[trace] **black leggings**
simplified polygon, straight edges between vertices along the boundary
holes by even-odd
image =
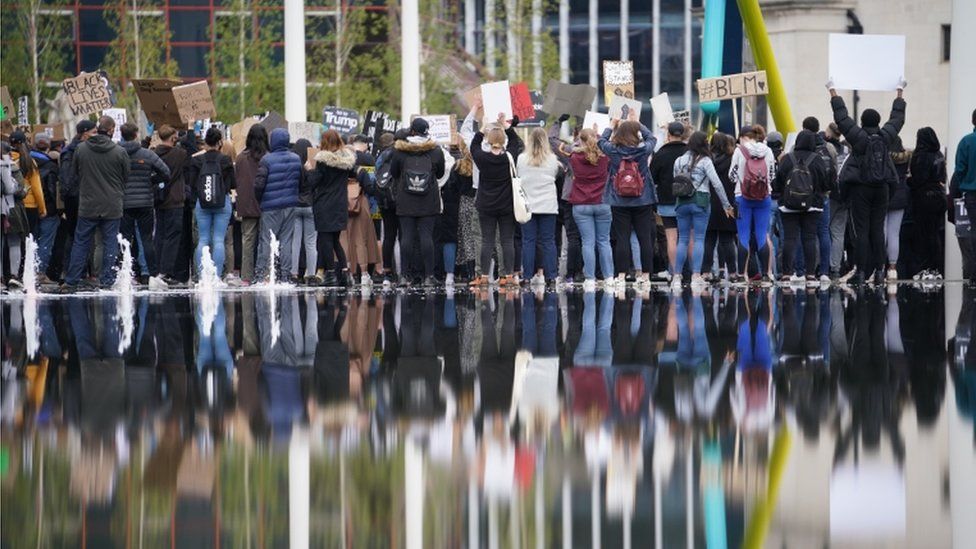
[[[326,272],[335,270],[341,271],[346,269],[346,256],[340,242],[338,232],[317,232],[317,247],[319,264],[323,267]]]
[[[781,215],[784,231],[782,275],[793,275],[798,241],[802,244],[806,274],[815,274],[819,260],[819,247],[818,228],[821,212],[812,211],[801,213],[785,213]]]
[[[515,222],[513,214],[492,215],[479,211],[479,221],[482,237],[480,256],[481,260],[481,267],[483,274],[490,275],[490,266],[495,244],[496,228],[501,241],[502,253],[502,260],[498,270],[501,277],[512,273],[514,269],[515,247]]]
[[[397,239],[399,232],[399,219],[396,213],[395,207],[387,209],[380,209],[383,227],[382,238],[382,259],[384,270],[393,273],[397,272],[394,252]]]
[[[717,246],[718,249],[718,261],[717,268],[724,269],[729,274],[737,273],[737,264],[736,233],[725,231],[707,230],[704,243],[704,253],[701,271],[703,273],[711,272],[713,267],[713,257]]]

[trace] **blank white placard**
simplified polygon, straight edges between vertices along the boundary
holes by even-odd
[[[655,123],[659,126],[663,126],[675,120],[667,91],[649,99],[654,117]]]
[[[874,91],[891,91],[896,89],[899,81],[905,74],[905,53],[906,41],[904,35],[875,35],[829,34],[829,50],[828,77],[833,79],[835,89]]]
[[[590,111],[586,111],[583,124],[583,129],[592,129],[593,125],[596,124],[598,133],[602,134],[604,130],[610,126],[610,118],[609,114]]]
[[[495,121],[499,113],[504,113],[507,120],[513,117],[509,82],[505,80],[496,82],[486,83],[481,85],[482,98],[483,102],[483,110],[487,119]]]

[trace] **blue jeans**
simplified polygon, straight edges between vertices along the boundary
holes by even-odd
[[[549,292],[545,295],[541,304],[538,305],[542,308],[542,319],[537,319],[536,309],[537,305],[535,297],[530,293],[524,293],[522,297],[522,348],[540,357],[553,357],[558,356],[556,344],[557,308],[557,294]]]
[[[197,371],[200,374],[211,368],[220,374],[229,376],[233,369],[233,359],[226,335],[226,318],[223,300],[217,297],[217,310],[211,326],[204,326],[204,321],[202,309],[198,308],[196,312],[196,325],[200,337],[196,361]],[[210,328],[208,336],[206,328]]]
[[[54,211],[45,217],[39,219],[34,234],[38,249],[38,267],[37,272],[41,273],[45,273],[51,258],[54,241],[58,230],[60,219]]]
[[[677,297],[678,344],[677,349],[677,365],[680,367],[695,368],[708,366],[709,354],[708,340],[706,336],[704,316],[702,300],[697,297],[691,297],[691,314],[689,316],[684,297]]]
[[[197,205],[194,212],[199,234],[199,238],[194,258],[198,276],[202,268],[202,252],[204,247],[209,247],[212,259],[216,267],[217,276],[222,276],[225,262],[225,237],[231,216],[231,206],[230,199],[226,197],[224,207],[220,209],[204,209]]]
[[[676,265],[673,272],[682,273],[687,257],[687,249],[691,231],[694,230],[694,239],[691,270],[692,274],[700,274],[704,253],[704,240],[710,214],[710,206],[703,207],[693,203],[684,203],[676,206],[676,211],[678,230],[678,240],[676,254]]]
[[[533,214],[531,220],[521,226],[522,238],[522,252],[523,276],[527,278],[532,276],[536,271],[536,252],[537,242],[542,251],[542,266],[546,280],[553,280],[557,275],[557,255],[555,239],[556,214]]]
[[[574,366],[611,366],[613,358],[613,352],[610,341],[610,335],[613,317],[614,297],[612,293],[606,291],[601,295],[598,315],[596,292],[588,292],[583,295],[583,310],[581,335],[573,357]],[[574,205],[574,216],[576,208]]]
[[[813,273],[816,268],[816,275],[829,275],[830,268],[829,261],[831,247],[829,201],[825,201],[824,208],[821,216],[818,221],[817,230],[817,234],[819,253],[819,258],[818,265],[814,266],[807,266],[805,257],[802,246],[797,250],[794,260],[794,264],[796,272],[804,275]]]
[[[614,271],[612,249],[610,243],[610,231],[612,220],[612,213],[610,205],[573,205],[572,210],[574,219],[580,232],[583,261],[583,272],[586,279],[595,279],[597,252],[599,252],[601,274],[603,278],[609,278],[613,276]]]
[[[78,284],[84,272],[93,243],[93,239],[96,229],[101,229],[103,251],[100,281],[101,285],[110,285],[114,283],[115,277],[115,268],[119,246],[117,238],[120,226],[120,219],[108,219],[86,218],[79,217],[77,222],[74,243],[71,253],[71,258],[65,282],[69,287]]]

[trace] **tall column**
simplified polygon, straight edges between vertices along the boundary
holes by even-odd
[[[289,531],[290,549],[300,549],[309,547],[310,501],[310,443],[308,431],[304,428],[295,428],[292,433],[288,454]]]
[[[660,48],[660,33],[661,17],[660,4],[661,0],[652,0],[652,93],[654,97],[661,93],[660,88],[661,57]]]
[[[620,60],[629,60],[629,0],[620,0]]]
[[[542,34],[543,13],[542,0],[532,0],[531,30],[532,38],[532,55],[533,77],[533,87],[536,89],[542,89],[542,42],[541,38]]]
[[[476,24],[476,4],[475,0],[464,0],[465,36],[465,43],[464,41],[465,51],[472,56],[476,53],[476,42],[475,38]]]
[[[685,109],[691,111],[692,107],[691,87],[692,79],[692,0],[685,0],[684,5],[684,85],[683,90],[685,102]]]
[[[285,118],[292,121],[307,121],[307,94],[306,85],[304,0],[284,0],[284,50],[285,80],[288,84],[285,88]]]
[[[485,64],[487,71],[490,76],[495,76],[496,72],[496,61],[495,57],[496,53],[495,19],[497,15],[495,0],[485,0],[484,32],[485,36]]]
[[[569,0],[560,0],[559,7],[559,48],[560,78],[562,82],[569,83],[570,68],[569,43],[570,17],[570,4]]]
[[[598,20],[598,0],[589,0],[589,18],[588,22],[589,28],[589,85],[599,88],[599,57],[598,30],[597,24]],[[593,110],[596,110],[601,93],[598,91],[593,102]]]
[[[425,484],[424,458],[423,449],[409,436],[404,445],[404,462],[405,484],[404,488],[405,508],[405,523],[406,527],[405,544],[408,549],[423,549],[424,516]]]
[[[408,122],[412,114],[420,114],[420,41],[419,18],[419,0],[401,0],[401,57],[402,61],[401,74],[401,119]]]
[[[969,28],[976,19],[976,3],[971,0],[952,0],[952,28],[950,49],[949,100],[949,134],[946,141],[948,148],[947,167],[952,170],[955,163],[955,150],[961,138],[972,131],[971,116],[976,105],[973,101],[973,91],[976,87],[976,38],[976,34]],[[961,256],[953,226],[946,224],[945,267],[947,279],[960,279],[962,275],[962,267]],[[907,93],[911,101],[912,88],[908,87]],[[953,310],[955,317],[959,310]],[[971,219],[975,212],[970,212]],[[950,313],[948,306],[945,313]],[[958,299],[955,303],[962,304]]]
[[[506,0],[505,6],[506,28],[506,51],[508,79],[513,82],[521,80],[521,67],[519,51],[520,47],[518,37],[521,33],[520,22],[520,18],[517,12],[517,4],[516,0]]]

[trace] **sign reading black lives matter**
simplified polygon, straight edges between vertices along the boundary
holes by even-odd
[[[769,94],[767,79],[765,71],[744,73],[697,80],[699,99],[702,103],[712,101],[730,100],[748,96],[765,95]]]
[[[73,115],[86,115],[99,112],[112,107],[111,95],[105,81],[100,74],[84,72],[77,76],[63,80],[62,85],[69,102]]]
[[[359,116],[358,111],[331,106],[327,106],[323,108],[323,123],[324,129],[333,129],[343,135],[347,135],[355,132],[359,126]]]

